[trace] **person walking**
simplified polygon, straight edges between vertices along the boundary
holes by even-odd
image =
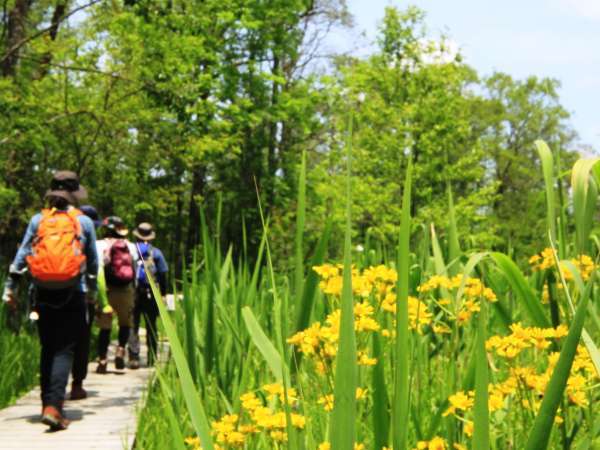
[[[86,326],[84,327],[82,336],[78,340],[75,346],[72,370],[72,379],[71,390],[69,396],[69,400],[78,400],[87,398],[87,393],[83,386],[83,382],[87,376],[90,349],[91,333],[92,325],[94,320],[97,302],[92,299],[88,298],[86,304]],[[100,228],[102,222],[96,209],[90,205],[82,205],[79,209],[81,212],[91,219],[96,231]]]
[[[48,207],[32,217],[17,253],[10,267],[3,294],[3,299],[11,309],[16,307],[16,288],[19,276],[28,270],[31,279],[36,308],[38,332],[41,345],[40,364],[40,377],[42,408],[42,422],[54,430],[62,430],[68,428],[69,422],[64,415],[63,407],[68,379],[72,366],[74,349],[86,326],[86,299],[93,301],[96,294],[96,278],[98,267],[95,230],[92,221],[75,207],[88,193],[80,184],[78,175],[69,171],[55,172],[45,196]]]
[[[107,374],[107,354],[111,335],[113,312],[117,315],[119,328],[118,339],[118,344],[115,355],[115,366],[117,370],[125,369],[125,349],[133,323],[135,267],[137,259],[137,251],[134,245],[126,239],[129,232],[121,218],[117,216],[110,216],[104,220],[103,224],[106,234],[105,238],[97,242],[97,249],[101,262],[105,280],[109,306],[99,311],[98,322],[100,330],[98,340],[98,350],[99,360],[96,372],[100,374]]]
[[[146,267],[157,282],[162,296],[166,296],[167,288],[167,276],[168,268],[164,256],[160,249],[150,244],[156,237],[152,224],[144,222],[139,224],[133,233],[137,240],[138,261],[136,273],[136,291],[134,313],[134,323],[128,346],[130,369],[139,369],[140,352],[139,329],[143,315],[146,328],[146,338],[148,350],[148,365],[151,366],[154,362],[157,352],[157,331],[156,322],[159,314],[159,310],[148,280],[149,275],[146,271]]]

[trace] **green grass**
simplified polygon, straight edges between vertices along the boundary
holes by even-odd
[[[9,322],[14,324],[14,320],[4,305],[0,303],[0,408],[8,406],[38,383],[39,374],[39,343],[35,332],[30,325],[24,326],[17,325],[19,334],[7,327]]]
[[[600,338],[599,293],[594,270],[589,278],[571,260],[584,248],[597,263],[598,253],[591,244],[595,236],[587,221],[595,213],[589,196],[596,197],[590,176],[596,169],[592,163],[579,163],[574,170],[574,220],[587,222],[572,229],[563,226],[554,204],[555,172],[549,151],[540,143],[549,213],[547,217],[549,242],[556,248],[550,268],[534,272],[526,261],[516,261],[501,253],[471,249],[458,237],[452,195],[448,188],[449,225],[438,234],[430,224],[411,225],[411,166],[407,170],[397,252],[367,245],[362,253],[352,248],[351,187],[348,183],[348,209],[344,249],[327,249],[330,228],[324,224],[323,237],[315,249],[305,249],[301,232],[289,233],[295,245],[288,271],[275,271],[271,253],[268,218],[263,218],[264,236],[254,265],[248,264],[248,255],[234,261],[230,248],[224,255],[204,219],[202,223],[204,240],[197,259],[184,276],[183,302],[174,314],[161,310],[164,328],[174,350],[173,357],[155,381],[138,426],[138,446],[146,449],[179,447],[185,437],[199,436],[208,449],[211,437],[220,448],[274,449],[315,449],[327,441],[335,449],[352,450],[355,442],[371,448],[413,449],[421,441],[443,438],[450,449],[454,443],[475,449],[533,448],[574,449],[593,448],[600,440],[600,427],[596,410],[600,395],[600,354],[596,346]],[[559,324],[568,328],[567,337],[549,340],[546,348],[527,348],[514,357],[504,357],[488,345],[490,338],[508,336],[514,326],[547,328]],[[383,291],[360,292],[367,268],[379,264],[395,269],[398,277]],[[588,352],[583,406],[571,401],[572,366],[584,347]],[[516,379],[514,389],[498,400],[498,387],[509,380],[517,366],[546,379],[543,392],[537,392],[533,378]],[[255,417],[244,394],[255,395],[260,404],[287,422],[284,426],[266,425]],[[311,269],[322,262],[343,263],[337,271],[337,288],[332,288]],[[380,328],[369,331],[359,330],[353,318],[353,305],[374,306],[367,316]],[[297,228],[302,229],[311,209],[304,202],[305,176],[300,176]],[[228,436],[252,422],[258,432],[245,434],[245,445],[225,445]],[[446,413],[460,390],[471,400],[467,409]],[[492,289],[497,301],[490,303],[482,292],[474,294],[471,278]],[[434,276],[457,277],[455,283],[423,290]],[[286,339],[305,330],[305,353]],[[282,385],[281,397],[269,395],[263,386],[278,382]],[[383,307],[387,288],[396,294],[391,312]],[[333,323],[339,323],[339,339],[327,341]],[[357,365],[358,356],[376,359],[372,365]],[[422,312],[430,315],[425,325],[415,326]],[[300,428],[290,425],[300,415],[307,421]],[[355,399],[356,387],[366,390],[365,398]],[[336,351],[329,355],[324,349],[332,341]],[[556,366],[548,366],[551,352],[556,354]],[[333,400],[332,410],[326,410],[328,394]],[[212,423],[228,415],[230,422]],[[545,283],[555,283],[545,292]]]

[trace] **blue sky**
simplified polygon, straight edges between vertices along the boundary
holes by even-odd
[[[413,0],[409,2],[389,0],[347,0],[349,8],[354,17],[356,29],[350,33],[339,33],[331,37],[331,44],[336,47],[366,54],[372,44],[385,7],[391,4],[403,8],[409,3],[418,6],[427,12],[426,22],[428,31],[435,36],[443,33],[458,44],[466,62],[483,74],[488,74],[495,70],[506,72],[517,78],[533,75],[556,78],[563,84],[560,90],[561,102],[572,115],[571,123],[580,136],[581,144],[592,145],[596,151],[600,150],[600,80],[600,0]]]

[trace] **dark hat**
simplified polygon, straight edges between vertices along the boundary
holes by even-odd
[[[140,240],[145,241],[149,241],[155,239],[156,235],[151,224],[146,222],[138,224],[137,228],[133,231],[133,235]]]
[[[99,228],[102,224],[102,220],[101,220],[97,211],[93,206],[89,205],[83,205],[78,208],[82,212],[91,219],[94,224],[95,228]]]
[[[116,216],[110,216],[105,218],[102,225],[112,232],[122,237],[126,237],[129,231],[126,227],[123,221],[120,217]]]
[[[78,176],[75,172],[67,171],[56,171],[54,174],[50,184],[50,189],[46,192],[45,196],[48,197],[52,196],[64,198],[66,200],[71,204],[77,204],[82,200],[87,199],[87,192],[85,188],[80,185]]]

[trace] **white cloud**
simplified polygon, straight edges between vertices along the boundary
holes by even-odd
[[[589,19],[596,20],[600,20],[600,0],[554,0],[563,11],[579,16]]]

